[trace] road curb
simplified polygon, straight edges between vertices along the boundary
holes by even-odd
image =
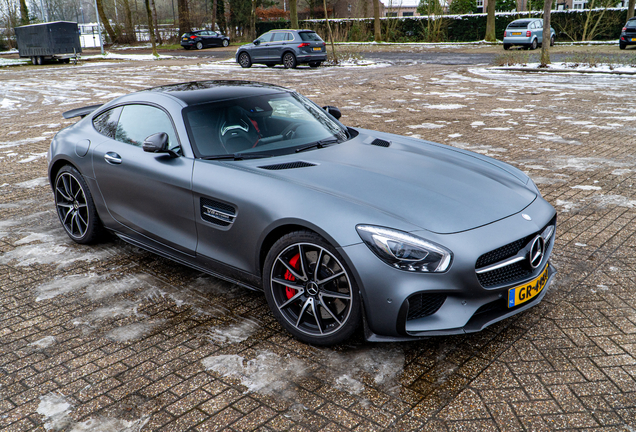
[[[513,71],[532,72],[537,72],[560,73],[570,73],[593,74],[603,74],[626,75],[636,75],[636,71],[605,71],[583,70],[555,68],[535,68],[513,67],[493,67],[490,69],[499,70]]]

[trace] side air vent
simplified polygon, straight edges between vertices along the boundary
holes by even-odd
[[[200,202],[201,208],[201,216],[203,220],[221,226],[226,227],[232,224],[236,217],[236,212],[235,208],[227,204],[206,198],[201,198]]]
[[[391,143],[388,141],[377,138],[375,140],[371,142],[371,146],[372,145],[383,147],[389,147]]]
[[[429,294],[420,293],[410,296],[408,300],[409,305],[407,319],[408,321],[432,315],[438,311],[446,300],[446,295],[442,294]]]
[[[307,162],[298,161],[296,162],[292,162],[272,165],[262,166],[258,167],[267,170],[282,170],[300,168],[315,166],[317,165]]]

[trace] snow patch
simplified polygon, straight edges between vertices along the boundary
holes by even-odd
[[[34,347],[38,349],[43,349],[48,347],[56,343],[56,338],[53,336],[47,336],[37,341],[30,343],[29,345]]]
[[[415,125],[411,125],[407,126],[408,128],[413,129],[434,129],[441,128],[445,127],[445,125],[432,123],[421,123],[423,124]]]
[[[586,185],[578,185],[574,186],[571,186],[572,189],[589,190],[601,190],[602,188],[598,186]]]
[[[466,105],[458,104],[437,104],[433,105],[427,104],[428,105],[423,105],[424,108],[431,109],[448,110],[452,110],[464,108],[466,107]]]
[[[164,321],[156,321],[148,324],[148,322],[131,324],[126,326],[118,327],[106,333],[105,337],[117,342],[124,342],[140,338],[151,331],[154,328]]]
[[[66,401],[65,397],[62,395],[54,393],[50,393],[40,397],[40,402],[37,409],[37,413],[44,416],[44,426],[47,431],[53,430],[57,431],[62,429],[70,424],[72,420],[69,415],[70,411],[72,407],[70,403]]]
[[[219,344],[231,343],[229,344],[239,343],[247,339],[258,330],[259,324],[253,321],[247,320],[235,325],[223,328],[213,328],[208,334],[208,338]]]
[[[27,188],[31,189],[33,188],[47,186],[49,185],[49,181],[47,177],[41,177],[34,179],[16,184],[17,187],[23,188]]]

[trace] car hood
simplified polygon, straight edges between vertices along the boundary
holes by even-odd
[[[314,164],[303,168],[277,169],[268,168],[268,174],[317,190],[340,197],[345,200],[368,206],[426,230],[441,234],[461,232],[491,223],[521,211],[536,199],[537,194],[526,186],[527,176],[509,165],[484,156],[442,145],[388,134],[361,135],[344,143],[295,155],[293,160]],[[370,144],[378,136],[391,142],[389,148]],[[259,166],[272,166],[271,159],[266,162],[260,161]],[[373,223],[362,220],[358,223]]]

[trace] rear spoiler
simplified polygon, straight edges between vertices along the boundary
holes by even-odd
[[[67,111],[63,113],[63,117],[67,119],[73,118],[76,117],[84,117],[89,114],[96,110],[98,108],[102,106],[101,104],[97,105],[93,105]]]

